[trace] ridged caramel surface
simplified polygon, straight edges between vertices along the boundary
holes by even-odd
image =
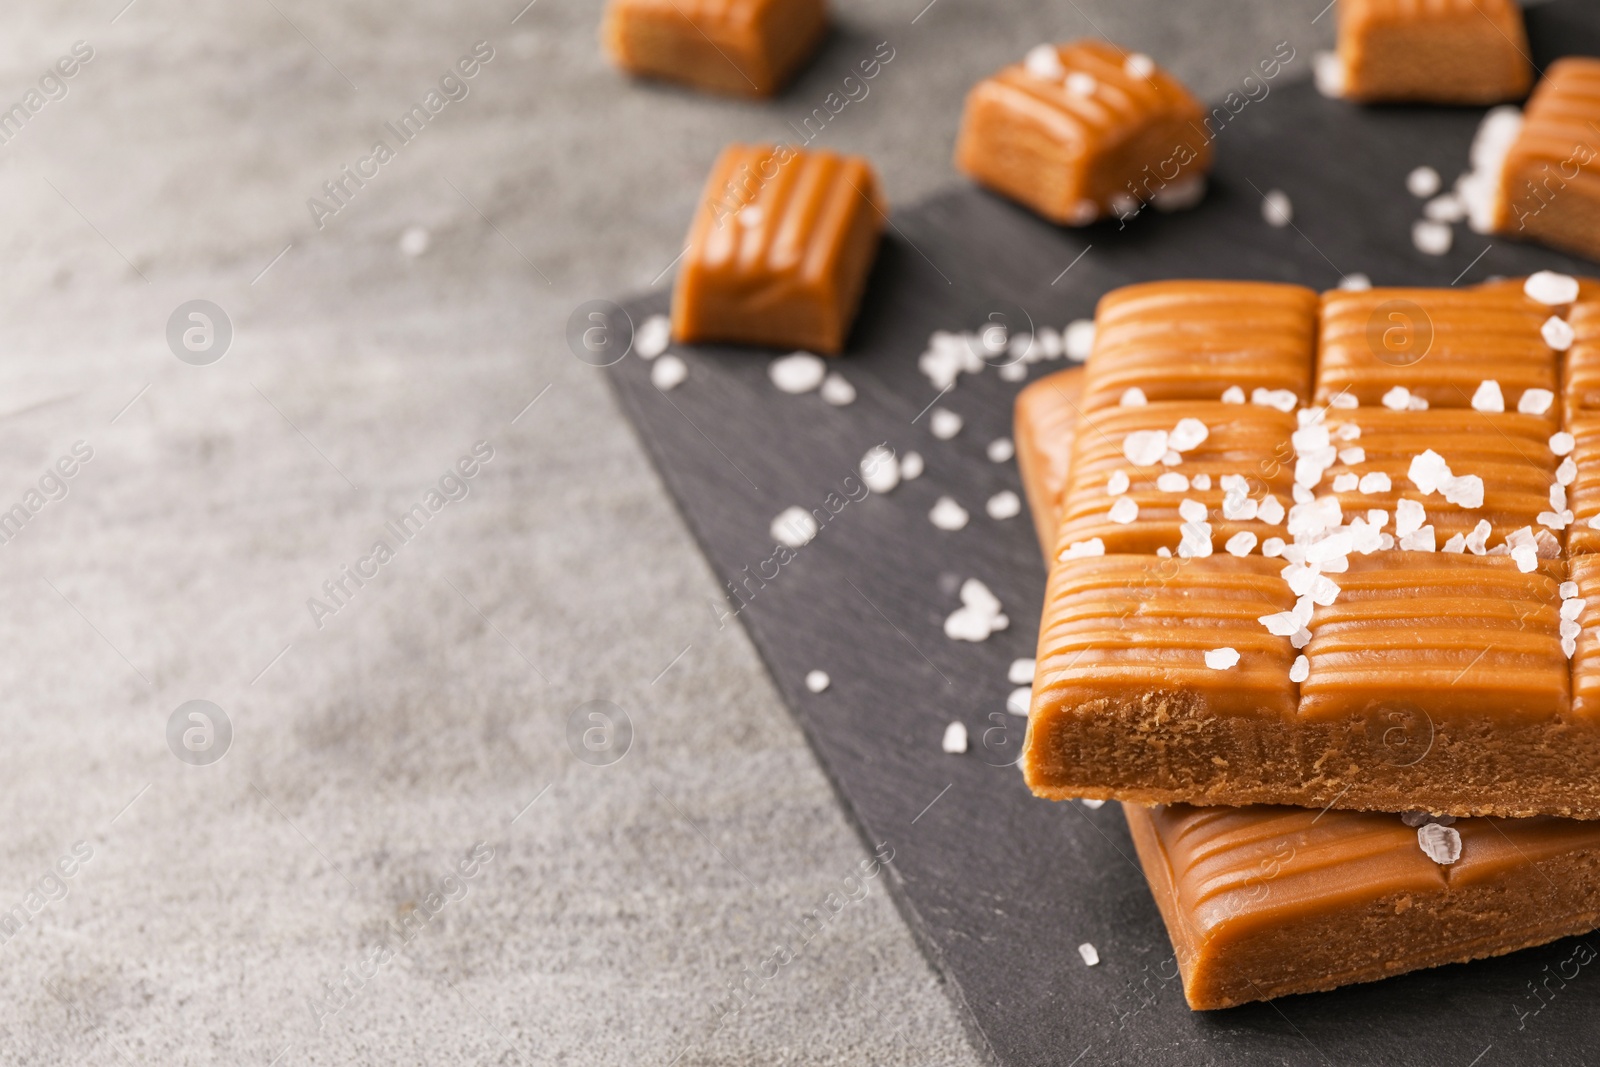
[[[1388,512],[1392,521],[1399,499],[1410,499],[1424,504],[1427,524],[1433,525],[1438,547],[1456,533],[1469,534],[1481,520],[1490,522],[1492,529],[1485,546],[1495,548],[1514,530],[1537,525],[1539,514],[1550,510],[1550,490],[1558,460],[1547,443],[1553,428],[1547,417],[1511,413],[1490,415],[1467,409],[1446,409],[1399,413],[1379,407],[1328,412],[1327,422],[1337,436],[1339,428],[1349,423],[1360,428],[1360,438],[1340,444],[1360,446],[1363,456],[1358,464],[1337,463],[1328,469],[1317,491],[1338,497],[1345,515],[1358,515],[1376,507]],[[1423,496],[1407,475],[1414,458],[1429,449],[1443,456],[1454,475],[1478,475],[1484,482],[1483,506],[1469,509],[1449,502],[1440,492]],[[1361,477],[1375,472],[1389,475],[1390,489],[1382,491],[1331,491],[1334,480],[1345,473]]]
[[[609,0],[601,27],[602,45],[617,64],[632,73],[677,81],[702,89],[742,96],[769,96],[777,91],[819,44],[828,26],[825,0]]]
[[[1332,291],[1323,295],[1316,387],[1316,401],[1326,404],[1339,394],[1354,396],[1361,407],[1382,407],[1383,396],[1398,385],[1426,401],[1430,408],[1471,408],[1471,400],[1483,380],[1497,381],[1504,396],[1506,411],[1515,412],[1523,391],[1532,387],[1558,391],[1557,356],[1541,338],[1540,327],[1552,311],[1505,285],[1462,289],[1374,289],[1363,292]],[[1549,419],[1559,417],[1554,404]]]
[[[1048,563],[1057,528],[1067,482],[1072,449],[1080,414],[1084,369],[1074,367],[1053,373],[1030,384],[1019,393],[1015,405],[1013,434],[1019,471],[1040,544]]]
[[[1600,302],[1591,301],[1579,302],[1571,310],[1566,319],[1574,330],[1574,343],[1565,356],[1564,365],[1563,406],[1569,422],[1582,413],[1600,413]]]
[[[1569,666],[1559,642],[1559,586],[1565,575],[1565,564],[1552,560],[1525,574],[1510,557],[1395,551],[1352,557],[1348,572],[1334,576],[1342,591],[1332,605],[1318,608],[1310,625],[1309,676],[1299,687],[1299,712],[1306,719],[1380,715],[1418,708],[1433,719],[1487,716],[1511,719],[1563,715],[1570,704]]]
[[[1585,602],[1577,620],[1581,627],[1572,661],[1572,706],[1575,717],[1592,721],[1600,716],[1600,555],[1584,555],[1573,558],[1569,565],[1569,578],[1578,586],[1578,594]]]
[[[1135,691],[1180,694],[1187,705],[1220,714],[1294,715],[1295,693],[1287,674],[1294,655],[1287,639],[1272,636],[1256,621],[1259,616],[1292,608],[1294,598],[1278,575],[1281,564],[1261,558],[1160,559],[1143,555],[1109,555],[1060,562],[1052,569],[1041,626],[1034,689],[1034,708],[1073,706],[1103,696],[1118,698]],[[1230,670],[1207,667],[1205,652],[1223,647],[1236,648],[1241,660]]]
[[[1270,492],[1287,508],[1293,475],[1290,440],[1295,427],[1295,415],[1258,405],[1215,402],[1169,402],[1127,407],[1106,408],[1087,416],[1076,441],[1067,496],[1058,536],[1058,549],[1097,537],[1103,540],[1106,552],[1154,553],[1161,547],[1176,551],[1182,536],[1179,507],[1186,498],[1206,505],[1214,550],[1220,552],[1227,539],[1239,531],[1253,531],[1259,539],[1284,535],[1283,528],[1255,520],[1228,520],[1222,516],[1223,475],[1241,475],[1250,479],[1250,496],[1263,500]],[[1184,417],[1198,418],[1209,429],[1205,442],[1184,455],[1181,465],[1136,467],[1124,457],[1124,439],[1132,432],[1171,429]],[[1139,505],[1138,519],[1126,525],[1111,520],[1110,510],[1115,498],[1107,494],[1108,480],[1120,470],[1131,480],[1128,495]],[[1168,492],[1156,488],[1160,474],[1176,470],[1191,479],[1196,474],[1210,475],[1210,488]],[[1094,380],[1092,366],[1085,384]]]
[[[1127,53],[1104,40],[1084,39],[1055,47],[1065,76],[1046,78],[1030,72],[1025,63],[1015,63],[978,83],[968,94],[956,149],[956,166],[967,175],[1025,204],[1054,221],[1081,224],[1109,211],[1113,197],[1129,193],[1127,182],[1145,177],[1145,167],[1155,176],[1155,188],[1210,169],[1210,144],[1198,125],[1204,113],[1198,101],[1175,78],[1157,66],[1142,77],[1127,70]],[[1070,92],[1065,77],[1077,73],[1094,79],[1093,93]],[[1085,201],[1094,209],[1088,218],[1074,214]]]
[[[1490,103],[1522,96],[1532,79],[1522,12],[1513,0],[1339,0],[1338,52],[1345,75],[1344,96],[1363,101],[1413,100],[1446,103]]]
[[[1086,413],[1117,405],[1127,388],[1141,388],[1149,400],[1218,401],[1230,387],[1240,387],[1248,399],[1258,389],[1292,391],[1300,404],[1309,398],[1319,299],[1314,291],[1298,286],[1267,283],[1202,281],[1172,281],[1141,284],[1117,289],[1102,298],[1097,309],[1094,357],[1083,406]]]
[[[1567,428],[1574,436],[1574,449],[1571,457],[1576,467],[1576,478],[1568,488],[1568,504],[1574,514],[1574,522],[1566,531],[1568,555],[1575,560],[1590,553],[1600,552],[1600,531],[1589,524],[1600,515],[1600,412],[1576,416],[1568,420]]]
[[[694,218],[673,296],[672,335],[680,341],[735,341],[838,352],[847,334],[886,218],[875,173],[866,159],[785,147],[733,145],[724,150],[713,167]]]

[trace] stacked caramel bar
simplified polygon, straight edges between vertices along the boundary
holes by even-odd
[[[1141,858],[1176,945],[1190,1004],[1205,1009],[1513,950],[1600,925],[1600,821],[1453,819],[1474,814],[1600,817],[1600,650],[1585,629],[1600,614],[1600,557],[1590,556],[1599,430],[1586,413],[1600,360],[1589,291],[1570,278],[1541,277],[1462,291],[1420,289],[1318,294],[1295,286],[1180,281],[1128,287],[1102,300],[1089,367],[1041,380],[1018,400],[1018,457],[1051,565],[1023,769],[1032,788],[1048,798],[1107,797],[1175,806],[1127,809]]]

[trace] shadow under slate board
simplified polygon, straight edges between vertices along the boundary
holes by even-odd
[[[1101,294],[1125,283],[1171,277],[1256,278],[1333,288],[1345,273],[1366,272],[1376,284],[1451,285],[1544,269],[1597,272],[1596,266],[1456,227],[1455,248],[1440,258],[1415,252],[1408,236],[1422,204],[1406,192],[1406,173],[1427,163],[1451,181],[1462,169],[1481,112],[1461,109],[1363,109],[1323,99],[1303,83],[1277,85],[1221,128],[1210,195],[1195,211],[1064,231],[980,190],[963,187],[895,213],[846,355],[835,365],[859,390],[849,407],[779,392],[766,378],[771,351],[674,346],[690,367],[687,381],[667,395],[650,385],[648,364],[631,354],[605,372],[720,581],[740,583],[775,552],[768,525],[786,507],[822,508],[875,443],[924,455],[927,473],[885,495],[847,503],[772,581],[748,583],[739,615],[867,845],[891,844],[890,891],[964,1013],[976,1043],[1002,1064],[1151,1063],[1452,1065],[1591,1062],[1600,1002],[1600,975],[1582,975],[1536,1000],[1530,990],[1571,957],[1579,938],[1490,960],[1214,1013],[1191,1013],[1175,977],[1171,947],[1136,861],[1118,805],[1052,804],[1030,796],[1013,764],[1025,721],[1004,712],[1010,662],[1033,654],[1045,575],[1028,515],[992,521],[983,505],[997,491],[1021,490],[1014,464],[988,461],[985,445],[1008,435],[1016,385],[988,370],[963,380],[939,402],[966,421],[953,441],[935,440],[922,413],[936,392],[915,366],[931,331],[974,329],[993,315],[1059,327],[1091,313]],[[980,578],[1001,598],[1012,625],[980,645],[949,641],[941,628],[964,578]],[[1600,12],[1558,2],[1530,10],[1530,27],[1540,53],[1600,51]],[[939,495],[955,497],[973,516],[960,532],[938,531],[927,516]],[[1274,230],[1261,217],[1262,193],[1281,188],[1294,204],[1294,226]],[[965,722],[973,743],[964,757],[940,751],[946,724]],[[629,304],[634,323],[667,307],[665,292]],[[812,695],[802,680],[817,667],[831,674],[832,688]],[[1076,947],[1096,944],[1101,963],[1085,967]],[[1063,364],[1033,365],[1034,378]]]

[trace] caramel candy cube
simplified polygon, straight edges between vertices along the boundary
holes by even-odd
[[[1521,97],[1527,92],[1532,77],[1526,35],[1520,7],[1510,0],[1338,0],[1338,62],[1342,78],[1341,95],[1361,102],[1411,101],[1453,104],[1487,104]]]
[[[600,29],[604,47],[616,63],[631,73],[679,82],[699,89],[743,96],[771,96],[779,90],[815,50],[828,29],[825,0],[610,0]]]
[[[1590,259],[1600,259],[1600,131],[1600,58],[1564,58],[1552,64],[1528,101],[1521,128],[1503,160],[1498,196],[1493,207],[1492,228],[1497,233],[1533,239]]]
[[[1060,46],[1040,45],[1025,62],[1014,64],[977,84],[968,95],[954,159],[958,169],[981,184],[1024,205],[1057,224],[1084,225],[1112,213],[1129,216],[1146,200],[1177,207],[1191,201],[1212,160],[1202,107],[1178,81],[1142,55],[1126,53],[1108,42],[1087,39]]]
[[[786,146],[734,146],[725,149],[713,168],[694,219],[672,298],[672,333],[681,342],[727,342],[797,348],[832,354],[843,349],[887,218],[876,175],[867,160],[821,151],[802,151]]]

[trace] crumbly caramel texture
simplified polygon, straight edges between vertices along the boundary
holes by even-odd
[[[1121,197],[1135,204],[1209,170],[1212,152],[1203,127],[1204,109],[1176,78],[1152,64],[1147,72],[1129,61],[1129,54],[1109,42],[1087,39],[1056,46],[1061,71],[1047,77],[1018,62],[979,82],[968,94],[955,154],[956,167],[981,184],[1028,207],[1052,222],[1081,225],[1113,212]]]
[[[1467,818],[1453,824],[1462,839],[1461,858],[1449,866],[1438,865],[1419,849],[1415,830],[1391,814],[1275,807],[1123,806],[1143,868],[1173,943],[1186,997],[1192,1009],[1207,1010],[1378,979],[1421,968],[1499,955],[1600,926],[1600,823],[1542,818],[1511,821]],[[1035,382],[1018,395],[1014,434],[1023,484],[1049,563],[1084,400],[1084,370],[1074,367]],[[1600,700],[1600,671],[1575,670],[1574,708]],[[1600,640],[1586,631],[1579,643],[1578,661],[1600,658]],[[1585,607],[1584,626],[1600,616],[1600,583],[1584,581],[1595,593]],[[1600,566],[1600,556],[1573,560],[1575,574]],[[1405,737],[1403,717],[1385,728],[1403,727],[1393,740],[1421,743],[1421,735]]]
[[[714,164],[692,224],[672,296],[672,336],[683,342],[719,341],[797,348],[833,355],[843,348],[863,292],[887,216],[876,173],[865,159],[820,151],[803,151],[787,146],[730,145]]]
[[[1338,55],[1344,75],[1343,96],[1365,102],[1406,101],[1457,104],[1487,104],[1519,98],[1528,91],[1532,75],[1521,8],[1512,0],[1338,0]]]
[[[828,28],[825,0],[609,0],[600,30],[603,47],[617,64],[631,73],[678,82],[703,90],[741,96],[769,97],[779,90],[818,47]]]
[[[1573,565],[1600,532],[1584,520],[1600,508],[1600,418],[1574,420],[1571,457],[1562,441],[1561,358],[1542,333],[1549,317],[1581,319],[1594,292],[1583,285],[1577,307],[1544,306],[1515,281],[1465,291],[1398,289],[1324,295],[1317,329],[1306,328],[1307,304],[1278,327],[1293,347],[1255,344],[1291,402],[1303,381],[1318,400],[1309,410],[1279,411],[1267,384],[1258,398],[1232,384],[1220,400],[1214,332],[1248,338],[1253,314],[1280,315],[1293,300],[1264,304],[1254,283],[1169,282],[1108,295],[1114,337],[1097,339],[1075,403],[1076,433],[1052,535],[1054,564],[1041,626],[1030,727],[1022,764],[1030,786],[1042,796],[1224,804],[1277,803],[1387,811],[1418,808],[1455,815],[1600,817],[1600,657],[1577,642],[1579,599],[1600,594],[1600,570]],[[1030,470],[1061,471],[1039,446],[1020,447]],[[1188,365],[1170,307],[1194,324]],[[1167,434],[1172,447],[1142,452],[1135,440]],[[1144,308],[1151,322],[1142,335],[1129,307]],[[1043,391],[1018,411],[1045,409]]]
[[[1523,124],[1504,159],[1492,225],[1497,233],[1534,240],[1591,259],[1600,259],[1600,136],[1595,127],[1600,121],[1600,59],[1569,57],[1550,64],[1524,109]]]

